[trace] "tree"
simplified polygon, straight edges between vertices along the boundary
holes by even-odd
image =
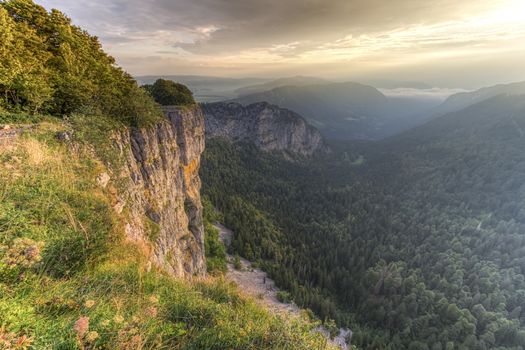
[[[3,106],[8,107],[27,110],[33,112],[37,112],[50,97],[52,90],[47,80],[49,76],[48,69],[43,65],[51,55],[45,49],[43,39],[36,34],[35,30],[22,23],[18,23],[13,20],[6,9],[0,7],[0,61],[0,93],[3,97]]]
[[[144,85],[143,88],[150,93],[157,103],[164,105],[191,105],[195,104],[192,92],[184,85],[174,82],[170,80],[159,79],[152,85]]]
[[[8,0],[0,2],[0,102],[6,109],[26,111],[30,113],[45,112],[58,116],[68,115],[72,113],[95,114],[104,114],[128,124],[141,125],[150,123],[162,115],[157,105],[149,95],[139,88],[135,80],[131,76],[115,65],[115,60],[104,52],[97,38],[90,35],[85,31],[72,24],[70,19],[59,11],[53,10],[49,13],[42,7],[29,0]]]

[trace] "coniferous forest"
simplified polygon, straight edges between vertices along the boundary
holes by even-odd
[[[328,336],[320,334],[321,321],[331,336],[340,326],[351,329],[352,350],[525,350],[525,83],[464,92],[484,82],[484,70],[494,69],[487,81],[519,78],[510,68],[501,78],[491,58],[501,40],[501,56],[514,55],[525,37],[520,1],[490,1],[493,10],[461,22],[454,13],[472,13],[480,2],[466,1],[455,12],[450,0],[450,16],[432,18],[440,6],[399,0],[358,6],[359,1],[277,1],[277,6],[234,0],[201,4],[191,0],[141,2],[101,1],[106,7],[70,1],[88,14],[95,7],[97,17],[112,16],[106,37],[99,40],[65,14],[28,0],[0,0],[0,349],[333,349]],[[278,138],[266,108],[250,125],[247,113],[240,113],[242,143],[219,138],[207,139],[203,155],[205,123],[198,102],[243,100],[240,92],[271,88],[263,94],[313,113],[308,120],[322,131]],[[231,280],[229,273],[244,269],[240,256],[267,272],[281,290],[267,289],[271,297],[309,310],[296,317],[275,313],[261,302],[266,295],[250,295]],[[155,76],[141,87],[101,46],[108,38],[122,40],[112,48],[133,45],[133,57],[122,61],[151,71],[175,72],[201,90]],[[273,80],[268,77],[285,72],[319,66],[315,74],[350,80],[348,65],[364,72],[389,68],[399,82],[376,82],[383,87],[337,82],[302,76]],[[262,133],[269,145],[316,141],[324,153],[307,156],[263,151],[245,140]],[[394,62],[404,62],[401,52],[411,61],[427,61],[428,57],[450,57],[445,66],[437,59],[402,76]],[[461,91],[421,115],[407,113],[431,105],[422,96]],[[263,78],[227,78],[181,74],[194,72],[229,72],[233,77],[252,71]],[[228,253],[215,223],[219,221],[235,232]],[[376,19],[394,11],[403,22],[379,29]],[[432,85],[404,80],[419,76],[423,68],[434,73]],[[385,91],[418,89],[416,96],[386,95]],[[368,12],[369,28],[350,27]],[[163,118],[162,105],[171,105],[174,115]],[[314,85],[302,88],[279,85],[283,82]],[[322,141],[321,132],[342,138]],[[472,53],[470,76],[464,57]],[[223,119],[232,124],[236,119],[224,112]],[[120,20],[132,18],[126,31]],[[489,63],[477,66],[482,53]],[[449,37],[456,40],[442,52]],[[164,62],[185,63],[175,68]],[[258,42],[257,36],[274,35]]]
[[[311,309],[323,319],[331,319],[353,330],[352,344],[364,349],[522,349],[525,343],[525,235],[525,138],[520,131],[525,125],[525,108],[522,97],[500,96],[437,119],[393,138],[375,142],[336,143],[332,155],[309,159],[291,160],[280,155],[261,152],[251,144],[234,144],[218,139],[208,141],[201,172],[204,183],[204,191],[223,214],[225,223],[235,231],[234,248],[242,256],[259,262],[283,288],[289,291],[297,304]]]

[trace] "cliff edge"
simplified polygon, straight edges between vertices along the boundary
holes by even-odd
[[[129,184],[119,200],[126,203],[129,213],[125,229],[128,238],[146,243],[151,249],[151,261],[176,276],[183,277],[205,274],[204,237],[200,191],[201,184],[198,174],[200,163],[200,156],[204,149],[204,121],[202,113],[198,106],[190,107],[164,107],[166,119],[151,127],[125,130],[117,135],[116,142],[121,154],[125,160],[124,177],[129,179]],[[114,207],[118,210],[122,210],[123,205]]]

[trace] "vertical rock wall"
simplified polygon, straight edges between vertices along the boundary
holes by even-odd
[[[128,130],[117,137],[117,142],[125,161],[124,176],[129,178],[127,187],[122,195],[124,215],[127,219],[126,234],[132,240],[144,242],[149,249],[152,262],[176,276],[183,277],[205,274],[204,233],[200,195],[201,184],[198,173],[200,165],[200,156],[204,149],[204,119],[199,106],[191,107],[165,107],[166,119],[152,127]]]

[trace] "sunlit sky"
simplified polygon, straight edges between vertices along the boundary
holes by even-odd
[[[471,88],[503,82],[525,80],[525,0],[234,0],[37,0],[43,7],[60,9],[72,18],[74,22],[100,38],[106,51],[115,57],[121,66],[134,75],[187,74],[238,77],[273,77],[297,75],[308,75],[340,80],[356,80],[379,79],[424,81],[435,86]]]

